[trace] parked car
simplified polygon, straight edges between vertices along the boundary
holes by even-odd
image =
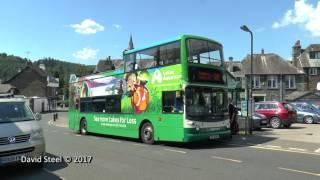
[[[260,113],[256,112],[253,115],[253,128],[258,130],[262,128],[263,127],[267,127],[268,125],[268,120],[266,116]]]
[[[260,129],[264,127],[267,127],[268,125],[268,120],[266,116],[260,113],[255,112],[253,115],[253,129],[259,130]],[[238,116],[239,118],[242,114],[241,111],[238,111]],[[246,115],[245,113],[244,117]]]
[[[306,102],[294,102],[289,104],[295,105],[294,106],[299,108],[304,111],[311,112],[315,113],[320,114],[320,110],[316,105],[310,104]]]
[[[40,120],[41,118],[40,114],[34,115],[31,110],[27,105],[24,99],[18,98],[1,98],[0,101],[0,166],[4,166],[10,164],[21,162],[21,158],[27,157],[30,158],[36,158],[38,159],[44,156],[45,150],[45,143],[43,135],[42,130],[37,120]],[[42,166],[43,162],[42,161],[36,164],[38,166]]]
[[[311,106],[307,104],[291,103],[292,106],[296,109],[297,113],[297,122],[305,123],[307,124],[320,123],[320,113],[311,108]]]
[[[289,104],[284,102],[270,101],[267,101],[263,102],[259,102],[255,104],[255,111],[262,114],[266,116],[268,120],[268,124],[273,128],[282,128],[280,127],[288,128],[292,125],[291,124],[295,122],[297,117],[297,112]]]

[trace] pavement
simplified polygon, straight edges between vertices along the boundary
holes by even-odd
[[[52,114],[44,114],[43,118],[40,122],[45,132],[47,155],[51,157],[62,157],[65,159],[81,157],[91,161],[79,163],[67,161],[60,163],[46,163],[43,169],[39,169],[19,168],[15,167],[4,169],[0,169],[0,179],[32,179],[55,179],[88,179],[92,180],[97,179],[112,179],[117,180],[128,179],[147,180],[152,179],[156,180],[171,179],[178,180],[199,179],[208,179],[273,180],[288,179],[292,180],[311,179],[320,179],[320,152],[315,152],[316,149],[320,148],[320,144],[300,141],[293,141],[280,138],[260,135],[246,136],[234,136],[232,141],[217,141],[187,144],[161,142],[155,145],[145,145],[134,139],[98,135],[94,134],[85,136],[80,135],[71,131],[63,125],[62,121],[65,116],[61,114],[56,122],[52,123]]]

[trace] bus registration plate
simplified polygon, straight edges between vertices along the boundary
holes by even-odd
[[[219,135],[213,135],[209,136],[209,138],[210,140],[219,139]]]

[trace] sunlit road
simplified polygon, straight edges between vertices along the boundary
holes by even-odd
[[[111,180],[134,179],[140,180],[147,179],[160,179],[158,180],[171,179],[177,180],[196,179],[254,179],[267,180],[274,179],[278,180],[283,179],[297,180],[306,179],[320,179],[320,153],[316,152],[308,152],[301,149],[282,149],[276,146],[252,146],[239,144],[234,140],[231,142],[216,142],[186,145],[166,143],[162,143],[155,145],[145,145],[135,140],[115,138],[95,135],[81,136],[72,132],[66,128],[53,126],[48,124],[51,114],[43,115],[41,122],[44,129],[46,141],[46,148],[49,157],[92,157],[92,161],[87,163],[64,162],[60,163],[46,163],[43,169],[26,168],[23,166],[19,168],[2,168],[0,179],[43,179],[47,180],[52,179],[77,179],[91,180],[98,179],[113,179]]]

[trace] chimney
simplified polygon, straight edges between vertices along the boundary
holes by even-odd
[[[297,67],[298,63],[298,58],[300,55],[302,51],[300,43],[300,40],[297,40],[295,44],[292,48],[292,61],[294,66]]]
[[[39,63],[39,68],[45,71],[46,69],[44,64],[42,62],[40,65]]]
[[[264,49],[262,48],[261,50],[261,54],[264,55]]]
[[[230,56],[229,59],[229,63],[228,70],[229,72],[233,72],[233,57]]]

